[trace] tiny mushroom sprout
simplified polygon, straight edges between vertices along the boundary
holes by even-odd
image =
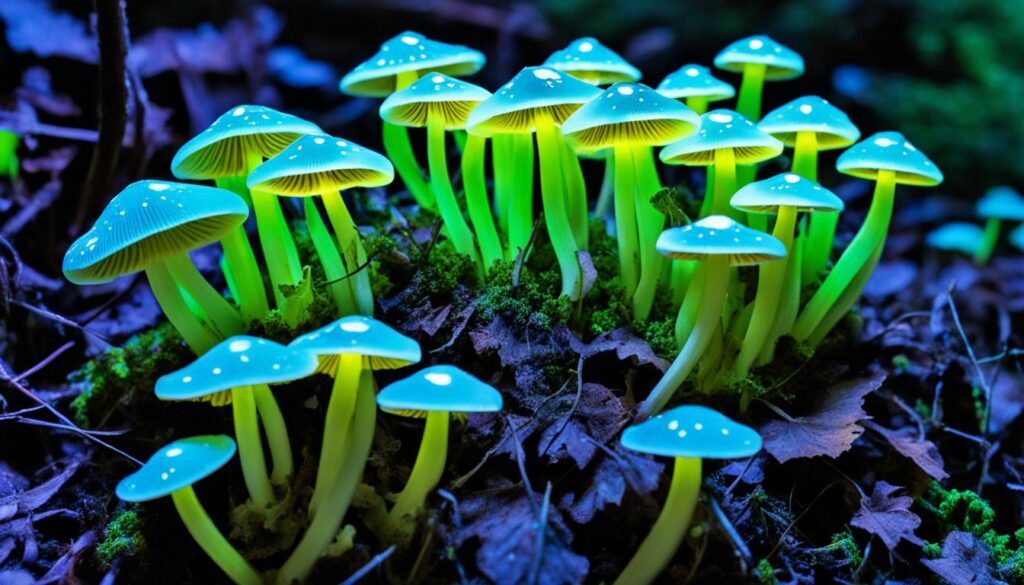
[[[318,133],[301,137],[275,156],[257,167],[248,178],[247,184],[254,190],[267,190],[284,196],[304,198],[307,226],[334,294],[335,300],[343,314],[359,313],[373,315],[373,301],[366,255],[359,233],[340,192],[349,188],[382,186],[393,182],[394,168],[384,156],[350,141]],[[337,243],[332,243],[313,200],[316,195],[321,197]]]
[[[686,296],[698,295],[699,314],[679,354],[646,399],[638,407],[639,418],[647,418],[659,412],[689,375],[707,349],[716,329],[720,326],[729,286],[731,265],[754,265],[783,258],[786,254],[785,246],[774,237],[747,227],[725,216],[713,215],[682,227],[666,229],[657,240],[657,250],[668,258],[683,260],[698,260],[704,270],[699,292],[695,282]]]
[[[759,129],[779,139],[787,146],[793,148],[792,172],[812,181],[818,181],[818,152],[849,147],[860,138],[860,131],[842,111],[818,96],[805,96],[792,101],[766,114],[758,125]],[[810,216],[802,269],[802,281],[809,282],[817,278],[825,269],[832,250],[835,231],[839,216],[837,212],[823,210]]]
[[[98,284],[145,270],[154,296],[165,314],[191,348],[199,355],[224,338],[241,331],[240,315],[199,272],[188,256],[188,252],[217,241],[243,223],[250,212],[243,200],[227,190],[195,185],[157,181],[140,181],[130,185],[112,199],[91,228],[71,245],[64,258],[62,269],[69,281],[78,284]]]
[[[944,251],[957,252],[973,257],[977,253],[984,236],[984,229],[976,224],[967,222],[953,222],[944,224],[928,233],[924,242],[931,248]]]
[[[569,165],[578,165],[578,158],[566,156],[568,148],[559,128],[572,113],[585,103],[601,93],[600,89],[549,67],[527,67],[470,113],[466,126],[469,134],[488,137],[497,134],[536,134],[545,223],[560,268],[562,281],[561,294],[575,300],[582,295],[582,272],[576,252],[579,248],[568,208],[585,206],[585,192],[565,195],[565,170],[574,175],[575,169],[565,169]],[[519,193],[515,193],[516,200],[510,203],[509,227],[511,251],[515,254],[527,244],[532,223],[532,203]],[[583,202],[575,201],[582,196]]]
[[[755,430],[732,420],[716,411],[702,406],[685,405],[670,410],[649,420],[627,428],[619,441],[626,448],[637,452],[674,458],[674,468],[670,488],[661,512],[650,532],[617,580],[614,585],[645,585],[654,581],[671,561],[689,528],[700,492],[703,459],[730,459],[751,457],[761,451],[762,439]]]
[[[291,447],[283,417],[268,385],[289,382],[309,376],[317,370],[317,360],[312,356],[294,351],[281,344],[251,336],[235,336],[218,344],[186,367],[158,378],[155,390],[157,397],[163,400],[191,400],[203,398],[211,399],[217,405],[227,401],[216,397],[230,393],[235,432],[244,479],[253,502],[262,512],[275,501],[273,488],[267,471],[259,425],[261,419],[274,464],[273,481],[282,486],[293,472]]]
[[[571,145],[583,153],[613,148],[615,169],[615,216],[621,276],[626,302],[632,303],[634,320],[647,320],[654,300],[663,265],[654,245],[664,227],[664,215],[652,205],[649,199],[662,189],[651,148],[675,142],[694,132],[701,119],[682,103],[662,95],[647,86],[637,83],[617,83],[577,110],[563,124],[562,131]]]
[[[429,178],[436,205],[455,250],[472,259],[479,272],[503,257],[485,190],[481,192],[478,185],[483,173],[483,150],[485,137],[472,136],[472,144],[467,144],[467,155],[479,161],[473,167],[476,183],[472,192],[467,188],[467,204],[470,208],[471,217],[478,232],[486,234],[487,250],[487,264],[482,261],[473,232],[464,218],[451,183],[446,154],[446,130],[464,130],[469,113],[481,102],[491,96],[490,92],[478,86],[435,72],[426,74],[405,88],[390,95],[381,105],[380,114],[383,121],[400,126],[426,128]]]
[[[766,36],[759,35],[738,40],[728,45],[715,56],[714,65],[719,69],[742,74],[742,79],[736,109],[740,114],[753,121],[759,121],[761,112],[761,101],[764,82],[794,79],[804,73],[804,60],[798,53]]]
[[[394,92],[405,88],[421,77],[424,72],[434,71],[450,76],[457,77],[472,75],[481,69],[486,61],[483,53],[465,46],[449,44],[431,40],[416,32],[406,31],[384,42],[378,52],[345,75],[340,82],[341,92],[352,96],[385,98]],[[385,121],[383,125],[383,141],[386,154],[394,164],[397,172],[420,206],[429,209],[434,209],[434,199],[429,187],[424,180],[405,127],[391,124]]]
[[[278,286],[298,284],[302,277],[302,268],[289,227],[274,194],[266,192],[249,192],[245,186],[246,177],[265,159],[275,155],[304,134],[323,132],[315,124],[265,106],[241,105],[229,110],[214,121],[209,127],[182,146],[174,156],[171,166],[172,173],[179,179],[200,180],[215,180],[218,186],[233,191],[252,204],[274,298],[280,308],[286,299]],[[247,318],[261,318],[267,311],[266,291],[254,256],[243,227],[224,238],[226,266],[240,298],[239,303]],[[297,304],[302,308],[302,301],[297,299]]]
[[[706,113],[709,103],[729,99],[735,96],[735,90],[732,85],[715,77],[708,67],[695,64],[687,64],[666,76],[656,88],[658,92],[667,97],[679,100],[685,100],[686,105],[697,114],[702,114]]]
[[[543,65],[568,73],[584,81],[598,86],[622,82],[635,82],[640,80],[641,72],[617,53],[592,37],[583,37],[572,42],[565,48],[554,52],[545,61]]]
[[[447,456],[449,419],[451,413],[498,412],[502,407],[502,396],[496,389],[455,367],[442,365],[429,367],[384,388],[376,399],[382,409],[409,416],[426,416],[425,428],[416,461],[405,486],[388,516],[387,534],[395,544],[406,544],[414,533],[416,520],[424,506],[426,497],[439,482],[443,473]]]
[[[978,215],[986,220],[984,235],[974,256],[976,264],[984,264],[989,261],[997,245],[1002,221],[1024,222],[1024,199],[1019,192],[1008,186],[999,186],[991,189],[979,200],[976,206],[976,211]]]
[[[943,181],[943,175],[933,162],[898,132],[881,132],[868,137],[842,153],[837,162],[839,172],[876,182],[871,204],[864,222],[825,280],[805,306],[794,325],[792,336],[799,341],[807,341],[811,347],[815,347],[856,301],[881,256],[893,210],[896,185],[933,186]]]
[[[259,585],[263,583],[262,577],[229,542],[213,522],[200,503],[192,486],[221,468],[231,460],[237,450],[234,441],[225,435],[209,435],[179,439],[161,448],[139,470],[124,478],[115,489],[118,498],[126,502],[143,502],[171,496],[179,515],[192,537],[221,570],[237,585]]]
[[[19,173],[19,160],[17,156],[17,149],[20,141],[20,137],[18,133],[11,129],[0,127],[0,176],[5,176],[11,179],[17,178]]]

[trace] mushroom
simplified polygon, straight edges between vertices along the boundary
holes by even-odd
[[[837,162],[837,170],[859,178],[875,181],[875,189],[865,221],[821,285],[804,307],[793,328],[792,336],[799,341],[805,341],[814,348],[855,302],[882,252],[892,214],[896,185],[933,186],[944,180],[941,171],[899,132],[881,132],[866,138],[841,154]]]
[[[249,211],[243,200],[227,190],[188,184],[156,181],[140,181],[130,185],[112,199],[91,228],[71,245],[64,257],[62,269],[69,281],[78,284],[98,284],[141,271],[145,272],[156,300],[169,320],[196,354],[201,354],[222,339],[241,331],[241,319],[237,311],[200,274],[188,256],[188,252],[216,241],[237,228],[245,221]]]
[[[640,80],[642,72],[618,54],[592,37],[583,37],[573,41],[566,48],[553,52],[542,65],[570,74],[588,83],[599,86],[622,82],[635,82]]]
[[[703,269],[703,279],[690,285],[695,289],[698,285],[702,289],[692,293],[697,296],[700,311],[680,353],[648,396],[638,407],[638,416],[643,419],[659,412],[689,375],[707,349],[716,330],[720,325],[730,282],[730,265],[754,265],[783,258],[786,253],[785,246],[776,238],[744,226],[726,216],[712,215],[685,226],[664,230],[657,242],[657,248],[660,253],[670,258],[682,260],[699,260]],[[689,290],[686,297],[692,297]]]
[[[782,141],[785,145],[793,148],[792,172],[811,181],[817,181],[818,155],[820,151],[847,148],[860,138],[860,131],[842,111],[818,96],[805,96],[792,101],[766,114],[757,127]],[[838,212],[823,211],[810,216],[807,234],[807,244],[804,254],[803,266],[799,267],[802,274],[801,281],[808,284],[824,272],[832,250],[835,231],[839,216]]]
[[[384,98],[396,91],[404,89],[418,79],[424,72],[434,71],[454,77],[472,75],[481,69],[486,61],[483,53],[465,46],[449,44],[431,40],[416,32],[406,31],[384,42],[377,53],[345,75],[340,82],[340,91],[351,96]],[[385,152],[418,204],[425,209],[435,209],[434,197],[424,179],[405,128],[384,121],[383,126],[383,139]]]
[[[480,103],[469,115],[466,125],[469,134],[488,137],[498,134],[536,134],[545,222],[560,269],[562,281],[561,295],[577,300],[582,292],[582,274],[577,256],[578,244],[566,203],[564,175],[566,147],[559,127],[571,114],[602,90],[548,67],[529,67],[524,69],[489,98]],[[532,226],[532,204],[516,192],[517,200],[510,203],[509,230],[509,245],[514,255],[525,246],[529,238],[529,229],[523,226]],[[525,148],[517,152],[517,159],[528,154]]]
[[[288,226],[276,197],[268,192],[248,192],[244,181],[251,171],[266,159],[273,156],[304,134],[323,132],[315,124],[264,106],[240,105],[229,110],[218,118],[205,130],[190,140],[178,150],[171,163],[171,171],[178,179],[201,180],[214,180],[218,186],[233,191],[253,206],[259,237],[272,286],[273,296],[279,308],[286,301],[280,285],[296,285],[302,280],[302,267]],[[224,237],[225,260],[239,296],[239,303],[247,320],[262,318],[268,311],[266,293],[257,263],[243,227]],[[302,300],[296,300],[293,313],[303,309]]]
[[[403,416],[426,417],[426,423],[416,460],[406,484],[388,515],[386,532],[389,539],[396,544],[405,545],[414,533],[416,519],[424,507],[426,497],[439,482],[444,470],[447,454],[450,413],[497,412],[502,409],[502,396],[497,390],[454,366],[441,365],[426,368],[409,377],[387,386],[378,394],[377,403],[383,409]]]
[[[1010,233],[1008,238],[1011,244],[1015,246],[1019,250],[1024,251],[1024,223],[1013,230]]]
[[[1024,199],[1019,192],[1008,186],[999,186],[991,189],[976,203],[976,213],[986,220],[984,233],[974,257],[976,264],[985,264],[989,261],[997,245],[1002,221],[1009,221],[1024,222]]]
[[[242,335],[226,339],[183,368],[160,377],[155,386],[156,396],[163,400],[184,400],[207,399],[217,406],[231,401],[235,432],[244,479],[253,502],[262,511],[275,502],[274,491],[267,473],[259,424],[261,418],[274,463],[273,472],[274,483],[282,486],[293,471],[292,453],[285,422],[268,384],[286,383],[309,376],[317,370],[317,360],[313,356],[295,351],[278,343],[255,337]]]
[[[965,222],[950,222],[939,227],[928,233],[924,241],[929,247],[939,250],[957,252],[974,257],[977,253],[984,236],[984,229],[976,224]]]
[[[573,113],[563,124],[562,131],[571,145],[579,151],[588,152],[613,149],[615,166],[615,217],[621,279],[627,303],[632,303],[634,320],[646,320],[650,314],[662,269],[655,245],[659,235],[664,228],[664,217],[649,201],[662,188],[651,148],[674,142],[694,132],[701,119],[681,102],[663,96],[647,86],[637,83],[616,83]]]
[[[395,169],[384,156],[350,141],[322,134],[313,134],[299,138],[276,156],[260,165],[250,174],[247,183],[254,190],[268,190],[284,196],[305,198],[307,225],[335,294],[335,299],[343,313],[373,314],[373,300],[366,254],[358,231],[339,191],[357,187],[378,187],[392,183]],[[320,195],[337,241],[337,247],[323,238],[322,221],[311,197]]]
[[[380,109],[381,118],[389,124],[411,127],[426,127],[430,186],[435,198],[435,203],[456,251],[470,258],[480,274],[494,261],[503,257],[485,191],[482,198],[479,189],[475,190],[472,202],[467,192],[467,201],[477,230],[487,233],[488,263],[484,264],[477,249],[477,242],[460,209],[450,179],[446,154],[445,134],[447,130],[464,130],[469,113],[481,102],[491,96],[490,92],[473,84],[464,82],[434,71],[425,75],[404,89],[395,92],[385,100]],[[475,136],[469,156],[479,161],[472,169],[475,180],[483,173],[483,138]],[[489,229],[479,229],[489,222]]]
[[[742,74],[742,80],[735,110],[748,119],[756,122],[760,120],[762,92],[765,81],[776,81],[793,79],[802,75],[804,71],[804,60],[798,53],[766,36],[758,35],[738,40],[728,45],[715,56],[714,65],[719,69]]]
[[[671,561],[689,528],[700,492],[703,459],[730,459],[750,457],[758,453],[763,442],[755,430],[732,420],[714,410],[702,406],[685,405],[670,410],[649,420],[627,428],[619,441],[625,448],[643,453],[674,458],[674,467],[670,488],[661,512],[650,532],[616,581],[614,585],[645,585],[654,581]]]
[[[143,502],[171,496],[179,515],[192,537],[221,570],[237,585],[259,585],[263,583],[262,577],[227,540],[210,518],[198,500],[192,486],[226,465],[236,453],[235,441],[224,435],[209,435],[179,439],[161,448],[140,469],[123,479],[116,487],[116,496],[126,502]]]
[[[19,173],[19,160],[17,156],[17,150],[20,140],[20,135],[11,129],[0,128],[0,176],[5,176],[12,180],[17,178]]]
[[[735,90],[732,85],[715,77],[707,67],[695,64],[686,64],[665,77],[656,88],[658,92],[667,97],[679,100],[685,100],[685,104],[696,113],[701,115],[707,112],[709,103],[729,99],[735,96]]]

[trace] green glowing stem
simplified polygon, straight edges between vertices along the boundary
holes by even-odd
[[[210,319],[222,338],[230,337],[243,331],[241,318],[233,306],[215,289],[208,282],[197,269],[189,257],[185,254],[175,254],[165,258],[164,262],[172,277],[184,294],[188,295],[202,310]]]
[[[171,323],[180,334],[186,343],[197,355],[201,355],[222,340],[216,333],[208,329],[202,318],[190,309],[185,298],[175,282],[163,259],[149,264],[145,271],[152,291],[163,312]]]
[[[714,195],[711,210],[711,215],[725,215],[739,220],[742,214],[730,206],[730,201],[737,188],[737,170],[734,150],[730,148],[715,149],[714,160]]]
[[[504,259],[504,253],[494,218],[487,192],[484,161],[485,155],[486,138],[478,136],[469,136],[463,154],[461,166],[467,209],[479,244],[485,270],[489,270],[496,263]],[[496,150],[497,144],[492,140],[492,151]]]
[[[265,383],[251,386],[259,416],[268,444],[273,464],[271,479],[275,485],[285,485],[294,470],[292,450],[284,417],[272,392]]]
[[[406,544],[415,531],[417,518],[424,508],[426,497],[439,483],[445,467],[448,445],[449,413],[441,411],[427,412],[423,436],[414,465],[406,484],[388,515],[388,533],[394,544],[402,545]]]
[[[336,538],[347,510],[361,478],[372,444],[376,415],[375,390],[372,372],[364,370],[360,378],[354,420],[349,441],[348,455],[336,475],[337,479],[333,484],[331,491],[324,499],[299,543],[278,573],[275,581],[276,585],[291,585],[305,581],[317,561]]]
[[[706,182],[705,183],[704,195],[698,217],[703,218],[712,215],[712,209],[715,199],[714,195],[715,191],[715,167],[713,164],[705,167]]]
[[[779,338],[791,331],[798,315],[801,296],[801,269],[806,240],[806,236],[802,231],[792,246],[790,255],[787,262],[784,285],[780,298],[778,311],[770,332],[762,348],[757,364],[762,365],[768,363],[774,359],[775,349]]]
[[[799,341],[807,340],[860,272],[864,270],[876,248],[884,245],[894,203],[895,185],[895,172],[880,170],[877,174],[875,190],[870,208],[862,226],[822,284],[800,314],[793,329],[793,337]]]
[[[865,268],[859,272],[857,276],[808,339],[806,344],[815,349],[840,320],[849,312],[859,299],[864,287],[870,279],[882,254],[884,246],[884,241],[874,252]]]
[[[624,570],[613,585],[646,585],[653,582],[668,565],[688,532],[700,491],[702,471],[702,460],[698,458],[675,458],[674,468],[671,485],[661,512],[650,532]]]
[[[239,298],[239,290],[233,274],[225,256],[222,256],[218,264],[223,274],[228,291],[229,296],[237,302]],[[243,320],[247,323],[252,322],[243,316]]]
[[[689,288],[693,278],[697,262],[681,260],[671,260],[671,275],[670,279],[673,309],[677,310],[682,306],[686,293]]]
[[[707,349],[716,328],[720,325],[727,296],[730,277],[730,264],[727,256],[712,255],[703,260],[705,268],[703,299],[697,319],[692,330],[679,354],[648,396],[638,407],[638,417],[642,420],[654,415],[661,411],[689,375]]]
[[[221,244],[224,250],[224,256],[237,292],[237,298],[243,321],[247,323],[261,319],[267,315],[269,308],[266,290],[257,260],[243,224],[232,230],[221,239]],[[216,186],[232,191],[238,195],[251,207],[252,201],[245,183],[245,177],[216,178]]]
[[[445,140],[445,127],[440,115],[432,110],[427,117],[427,145],[430,182],[437,207],[454,248],[461,254],[469,257],[477,268],[478,273],[482,273],[482,263],[476,247],[475,238],[466,221],[460,208],[450,181],[447,163]]]
[[[654,162],[654,158],[650,147],[628,147],[632,159],[637,185],[637,190],[634,200],[636,208],[637,227],[641,262],[640,277],[633,298],[633,320],[646,320],[650,315],[662,270],[663,258],[657,251],[656,242],[664,228],[665,220],[664,215],[651,204],[650,199],[662,188]]]
[[[709,100],[707,96],[690,96],[685,99],[686,106],[699,115],[702,115],[707,112],[709,104]]]
[[[514,161],[515,151],[515,139],[513,135],[505,134],[497,134],[491,137],[492,151],[492,168],[494,184],[494,213],[497,218],[501,234],[508,236],[509,207],[512,196],[512,184],[515,173]]]
[[[13,180],[17,178],[19,173],[19,160],[16,153],[20,138],[18,134],[7,130],[0,129],[0,176],[6,176]]]
[[[614,152],[610,149],[606,155],[604,161],[604,170],[601,188],[595,208],[594,216],[602,219],[607,216],[612,205],[615,187],[615,178],[614,173],[615,167]]]
[[[579,300],[582,284],[582,276],[577,254],[577,245],[566,209],[563,187],[561,152],[563,141],[558,130],[549,115],[538,115],[536,122],[536,133],[542,192],[543,213],[549,237],[552,243],[561,274],[561,296],[566,296],[573,300]]]
[[[640,278],[640,265],[639,234],[636,213],[635,195],[636,191],[636,180],[631,151],[627,145],[615,146],[614,164],[615,192],[614,201],[616,236],[618,248],[620,275],[625,301],[630,306]]]
[[[811,214],[808,218],[808,246],[804,255],[804,264],[801,269],[803,283],[809,283],[816,281],[820,275],[824,273],[833,248],[834,237],[839,218],[839,212],[820,211]],[[817,181],[818,153],[817,134],[812,131],[799,131],[797,135],[793,155],[792,171],[808,180]]]
[[[280,286],[296,286],[302,280],[302,268],[292,235],[277,198],[274,194],[253,188],[250,192],[252,200],[260,242],[269,273],[273,294],[279,308],[283,308],[286,300]],[[257,166],[262,160],[258,153],[250,156],[250,168]]]
[[[792,172],[808,180],[817,182],[818,170],[818,148],[817,133],[813,131],[797,131],[793,154],[793,159],[791,168]]]
[[[237,585],[261,585],[263,580],[259,573],[249,564],[224,536],[210,518],[198,500],[193,488],[189,486],[173,492],[171,496],[180,517],[193,538],[216,565]]]
[[[274,500],[274,493],[267,471],[259,425],[257,411],[252,389],[248,387],[241,387],[231,390],[233,419],[238,450],[244,481],[253,503],[261,510],[266,509]]]
[[[326,411],[320,457],[314,491],[308,508],[310,516],[314,516],[328,495],[332,493],[338,470],[342,467],[348,451],[348,444],[351,438],[357,393],[361,377],[363,357],[357,354],[339,354],[330,397]]]
[[[327,279],[330,283],[327,287],[341,316],[357,314],[350,284],[345,277],[347,276],[342,259],[334,239],[327,229],[312,197],[306,197],[303,201],[307,230]]]
[[[345,282],[347,282],[358,313],[367,316],[372,316],[374,312],[374,300],[370,280],[368,261],[361,237],[340,193],[335,191],[320,194],[329,219],[335,233],[344,266]]]
[[[571,226],[578,250],[585,250],[589,249],[589,223],[587,193],[586,185],[579,159],[570,145],[562,140],[562,167],[568,214]]]
[[[411,143],[407,128],[383,121],[383,143],[387,156],[393,164],[397,173],[409,190],[415,200],[420,207],[427,210],[435,211],[435,203],[434,196],[424,177],[421,166],[418,162]],[[419,78],[415,71],[397,73],[395,91],[402,90]]]
[[[509,203],[509,218],[508,259],[514,259],[522,250],[526,249],[533,231],[534,217],[533,213],[534,163],[535,156],[534,151],[533,138],[532,134],[516,134],[514,138],[514,171],[512,181],[512,190]]]
[[[997,218],[988,218],[984,230],[982,240],[974,256],[974,262],[978,265],[983,265],[989,262],[996,247],[1001,229],[1001,220]]]
[[[765,64],[746,64],[744,68],[740,89],[738,94],[736,111],[755,124],[760,120],[762,96],[767,68]]]
[[[677,347],[682,348],[693,329],[701,306],[704,289],[704,283],[706,268],[704,263],[695,261],[695,267],[677,316],[674,330]]]

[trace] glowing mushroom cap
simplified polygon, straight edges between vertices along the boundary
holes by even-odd
[[[544,65],[570,74],[584,81],[597,85],[605,85],[618,82],[634,82],[639,80],[642,75],[639,69],[628,62],[616,52],[605,46],[593,37],[583,37],[572,42],[565,48],[552,53],[543,64]]]
[[[998,186],[988,190],[985,194],[976,204],[976,212],[980,217],[1014,221],[1024,221],[1024,197],[1013,188],[1006,186]]]
[[[381,105],[380,112],[381,118],[390,123],[403,126],[426,127],[428,118],[433,115],[442,121],[445,128],[451,130],[464,128],[470,112],[481,102],[491,96],[490,92],[483,88],[433,71],[425,75],[404,89],[391,94]]]
[[[965,254],[972,255],[976,253],[983,239],[983,229],[976,224],[965,222],[952,222],[943,225],[927,234],[925,241],[928,246],[939,250],[960,252]]]
[[[275,156],[255,168],[247,179],[247,186],[251,189],[262,189],[284,196],[310,196],[357,187],[376,187],[386,185],[393,181],[394,169],[390,161],[384,156],[350,141],[322,134],[302,136]]]
[[[1010,233],[1008,238],[1010,243],[1020,250],[1024,252],[1024,223],[1023,225],[1018,226]]]
[[[845,208],[842,200],[829,190],[816,182],[804,178],[794,173],[783,173],[770,178],[749,184],[736,191],[729,203],[735,208],[743,211],[757,213],[776,213],[781,206],[793,207],[800,211],[841,211]]]
[[[656,243],[657,251],[667,257],[680,260],[700,260],[712,256],[727,256],[731,265],[752,265],[783,258],[786,254],[785,246],[777,239],[770,235],[747,227],[726,216],[720,215],[712,215],[687,225],[668,229],[662,232]]]
[[[530,133],[535,130],[537,117],[541,115],[549,116],[559,126],[582,105],[601,93],[601,90],[572,76],[549,67],[527,67],[490,97],[479,104],[470,114],[466,123],[466,129],[471,134],[485,136],[501,133]]]
[[[578,109],[562,124],[562,131],[568,141],[579,151],[591,152],[619,145],[661,146],[678,140],[692,133],[700,122],[700,117],[679,101],[663,96],[649,87],[639,83],[616,83]]]
[[[739,113],[724,109],[717,109],[702,115],[699,130],[685,138],[666,147],[660,153],[661,161],[670,164],[683,164],[697,166],[714,165],[716,149],[732,149],[737,164],[754,164],[775,157],[783,151],[783,143],[761,131],[751,122]]]
[[[119,499],[128,502],[140,502],[152,500],[167,496],[174,492],[192,485],[217,471],[232,459],[236,451],[236,443],[227,435],[206,435],[180,439],[166,445],[156,452],[140,469],[123,479],[116,487],[116,494]]]
[[[377,401],[380,407],[386,410],[402,413],[439,412],[496,412],[501,410],[503,402],[501,394],[494,388],[454,366],[441,365],[426,368],[404,379],[387,386],[378,394]]]
[[[798,53],[766,36],[758,35],[738,40],[728,45],[715,56],[714,65],[718,68],[737,73],[743,73],[746,65],[755,64],[762,64],[766,66],[765,79],[770,80],[784,80],[796,78],[804,73],[804,60]]]
[[[901,133],[891,131],[877,133],[859,142],[842,153],[837,160],[836,167],[840,172],[863,179],[874,180],[879,170],[894,171],[896,183],[918,186],[933,186],[942,182],[943,174],[929,158],[910,143]]]
[[[243,176],[247,174],[250,154],[257,153],[263,158],[273,157],[302,135],[324,133],[317,125],[292,115],[281,112],[265,106],[241,105],[227,111],[214,121],[209,127],[182,146],[175,155],[171,164],[172,173],[179,179],[201,180]]]
[[[847,115],[824,99],[817,96],[805,96],[794,100],[766,114],[758,124],[758,128],[780,140],[789,147],[795,145],[798,132],[815,132],[818,150],[845,148],[856,142],[860,137],[860,131],[850,120]]]
[[[309,376],[316,371],[317,363],[315,356],[304,352],[299,352],[278,343],[253,336],[239,335],[222,341],[184,368],[160,377],[155,386],[156,396],[163,400],[191,400],[201,398],[227,390],[258,384],[275,384],[289,382]]]
[[[687,64],[666,76],[656,88],[658,92],[667,97],[675,99],[683,99],[693,97],[704,97],[710,102],[728,99],[735,96],[735,90],[732,85],[713,76],[711,70],[705,66],[694,64]]]
[[[68,280],[77,284],[91,284],[102,283],[143,270],[150,263],[170,255],[187,252],[216,241],[245,221],[249,212],[246,202],[232,192],[217,188],[179,183],[147,180],[133,183],[112,199],[91,228],[71,245],[64,257],[62,269]]]
[[[467,46],[450,44],[431,40],[416,32],[406,31],[384,42],[376,54],[345,75],[340,82],[340,88],[343,93],[354,96],[373,97],[386,97],[396,90],[397,76],[401,73],[415,72],[418,76],[427,71],[435,71],[452,76],[472,75],[481,69],[485,62],[484,54]]]
[[[761,437],[754,429],[733,420],[712,409],[694,405],[685,405],[674,408],[636,425],[630,426],[623,432],[620,442],[626,448],[638,452],[661,456],[707,459],[729,459],[750,457],[759,452],[762,445]]]
[[[367,360],[370,368],[376,370],[401,368],[421,361],[421,350],[417,342],[379,321],[365,316],[351,315],[337,320],[316,330],[303,335],[291,342],[290,347],[297,351],[318,357],[321,361],[320,370],[329,372],[334,370],[338,354],[352,354],[364,356]]]

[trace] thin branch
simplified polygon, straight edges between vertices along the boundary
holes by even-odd
[[[353,585],[379,566],[393,554],[396,548],[394,544],[380,553],[376,555],[365,565],[342,582],[340,585]]]

